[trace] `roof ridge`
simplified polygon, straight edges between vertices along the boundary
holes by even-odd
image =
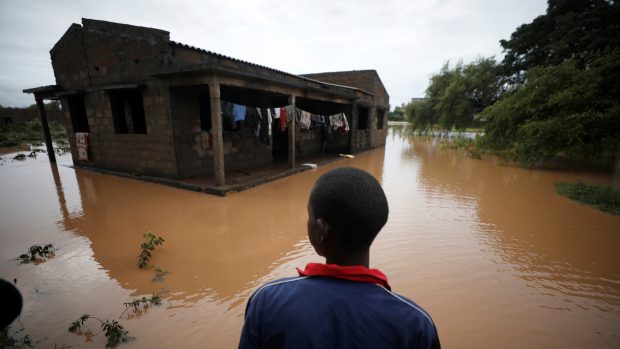
[[[233,61],[242,63],[283,74],[294,77],[304,80],[325,85],[341,87],[349,89],[356,90],[372,95],[370,92],[356,87],[336,84],[331,83],[310,78],[306,76],[290,73],[280,70],[255,63],[243,60],[208,50],[197,47],[172,40],[168,40],[170,45],[184,48],[192,50],[217,57],[228,59]]]

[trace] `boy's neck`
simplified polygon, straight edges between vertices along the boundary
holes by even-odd
[[[365,251],[363,252],[355,253],[351,253],[344,255],[332,255],[328,254],[326,257],[326,264],[336,264],[342,266],[354,266],[361,265],[369,269],[369,251]]]

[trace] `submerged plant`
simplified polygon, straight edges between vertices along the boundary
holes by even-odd
[[[155,274],[152,279],[153,282],[161,282],[164,280],[164,276],[169,273],[169,271],[163,270],[161,267],[157,266],[153,266],[153,267],[155,270]]]
[[[85,330],[82,334],[82,327],[84,326],[85,322],[91,319],[98,321],[107,340],[106,347],[113,347],[119,344],[135,339],[134,337],[130,336],[128,331],[116,320],[103,320],[88,314],[84,314],[74,321],[73,321],[68,329],[69,332],[80,334],[80,335],[93,336],[90,330]],[[162,302],[160,294],[154,294],[150,297],[146,297],[146,296],[123,303],[125,309],[118,318],[122,318],[123,314],[130,308],[133,308],[134,312],[141,312],[151,306],[159,306]],[[160,292],[164,292],[163,288]]]
[[[71,323],[71,325],[67,330],[74,333],[80,331],[85,322],[89,319],[97,320],[100,324],[105,336],[107,340],[106,347],[113,347],[121,343],[127,342],[134,339],[134,337],[129,336],[129,332],[121,325],[115,320],[102,320],[96,317],[91,316],[88,314],[84,314],[75,321]]]
[[[24,348],[29,347],[31,348],[33,344],[32,339],[29,334],[25,334],[23,338],[19,339],[15,338],[9,332],[11,327],[7,327],[0,331],[0,348],[10,347],[17,348]],[[18,332],[23,331],[23,327],[22,329],[17,331]]]
[[[149,305],[153,306],[157,306],[161,305],[161,299],[159,295],[154,294],[150,297],[144,297],[132,300],[133,301],[123,303],[123,305],[127,308],[132,307],[135,309],[142,307],[146,308]]]
[[[33,245],[28,249],[28,253],[22,254],[16,259],[20,260],[23,264],[34,262],[42,262],[49,258],[53,257],[56,251],[52,243],[44,245],[42,244],[37,244]]]
[[[155,235],[149,231],[144,233],[144,237],[147,241],[141,244],[141,252],[138,258],[138,265],[140,269],[147,267],[151,257],[152,256],[151,251],[153,251],[157,245],[162,245],[165,240],[162,238]]]

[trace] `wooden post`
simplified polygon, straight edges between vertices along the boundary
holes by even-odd
[[[67,205],[62,186],[62,182],[61,182],[58,169],[56,163],[50,163],[50,166],[52,173],[56,189],[58,199],[60,208],[63,216],[63,221],[69,220],[69,213],[67,207]]]
[[[294,114],[287,116],[292,118],[289,128],[288,132],[288,136],[289,142],[288,148],[289,163],[291,168],[294,169],[295,167],[295,134],[296,129],[295,100],[295,95],[291,95],[289,98],[289,102],[288,104],[293,106],[292,110]]]
[[[46,112],[43,100],[39,95],[35,94],[35,99],[40,113],[44,134],[45,141],[48,155],[49,161],[55,163],[56,161],[55,155],[54,151],[50,132],[48,124]]]
[[[214,174],[216,186],[220,186],[225,185],[225,163],[222,130],[221,102],[220,97],[220,85],[217,79],[215,77],[210,80],[209,85],[211,119],[213,140],[213,150]]]

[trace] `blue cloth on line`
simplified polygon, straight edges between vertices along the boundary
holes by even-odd
[[[245,120],[246,110],[246,106],[243,105],[233,104],[232,113],[233,111],[233,119],[235,122]]]

